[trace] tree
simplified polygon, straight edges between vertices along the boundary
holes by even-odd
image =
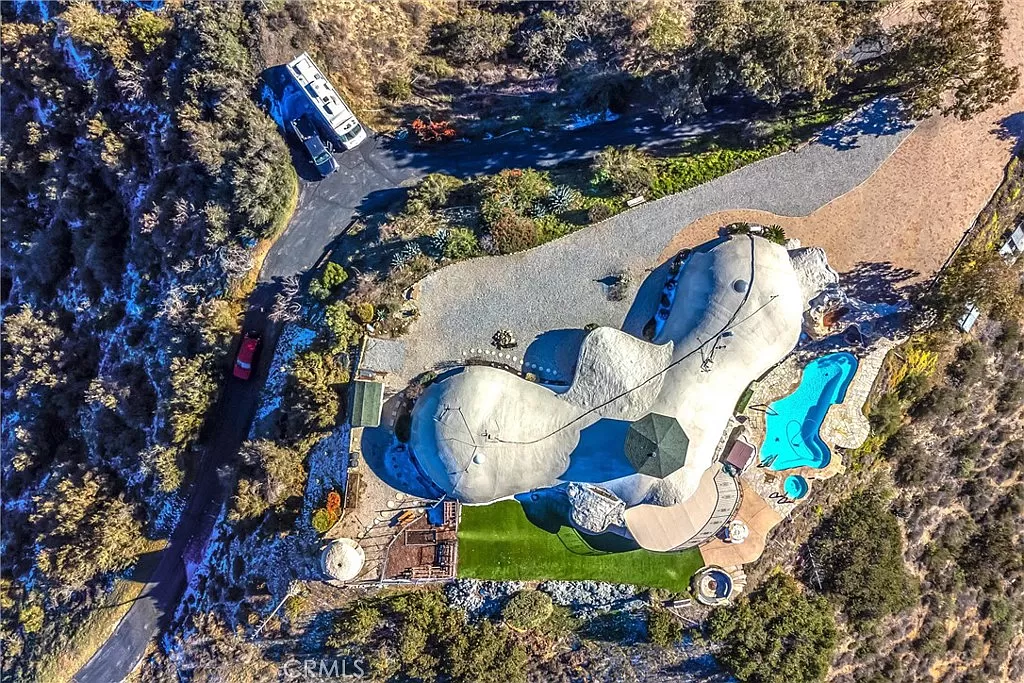
[[[314,351],[307,351],[296,356],[292,363],[286,385],[285,402],[291,407],[287,415],[288,427],[287,432],[290,438],[308,437],[317,431],[334,428],[341,410],[341,385],[348,381],[348,374],[330,355]]]
[[[896,31],[893,48],[887,58],[903,94],[915,115],[922,116],[936,110],[965,120],[993,105],[1006,102],[1019,83],[1018,69],[1005,65],[1002,54],[1002,38],[1007,24],[1003,16],[1003,0],[933,0],[917,7],[919,20],[904,24]]]
[[[660,607],[652,607],[647,610],[647,633],[648,641],[660,647],[670,647],[675,644],[681,639],[683,631],[682,626],[677,619],[667,609]]]
[[[814,532],[809,543],[809,549],[821,578],[823,590],[838,601],[853,622],[861,624],[898,612],[916,603],[918,590],[916,580],[906,570],[903,555],[903,538],[899,523],[877,492],[862,492],[853,495],[837,507]]]
[[[351,317],[349,308],[346,303],[339,301],[327,305],[325,312],[324,323],[330,338],[330,349],[332,353],[339,353],[346,352],[358,343],[362,337],[362,327]]]
[[[707,634],[712,640],[722,643],[723,647],[716,657],[743,683],[808,683],[825,680],[837,642],[837,634],[833,612],[827,600],[819,596],[808,596],[791,576],[776,570],[758,590],[731,606],[715,610],[707,620]]]

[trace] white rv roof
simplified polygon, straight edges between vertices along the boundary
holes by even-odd
[[[332,128],[337,129],[345,122],[354,116],[332,85],[311,59],[307,53],[303,53],[288,64],[289,72],[308,97],[318,109]]]

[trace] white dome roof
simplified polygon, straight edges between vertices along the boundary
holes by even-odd
[[[364,564],[365,554],[363,550],[354,540],[347,538],[340,538],[327,545],[322,553],[321,562],[324,573],[335,580],[345,582],[353,580],[360,572]]]

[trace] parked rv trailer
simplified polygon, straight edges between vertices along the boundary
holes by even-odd
[[[329,137],[330,141],[347,149],[353,149],[366,138],[366,132],[353,113],[342,99],[333,86],[314,63],[307,53],[302,53],[288,64],[288,72],[310,102],[318,116],[331,133]]]

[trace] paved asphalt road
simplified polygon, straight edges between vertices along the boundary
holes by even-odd
[[[305,271],[318,261],[332,240],[348,226],[355,215],[386,206],[400,196],[401,187],[432,171],[467,176],[513,167],[544,166],[588,158],[607,145],[637,144],[651,149],[673,145],[703,133],[726,120],[719,111],[717,123],[666,124],[655,115],[647,112],[573,131],[546,133],[517,133],[490,140],[422,148],[380,135],[366,141],[357,149],[337,155],[340,170],[325,180],[313,181],[309,163],[292,149],[302,180],[298,208],[288,228],[268,255],[246,319],[246,328],[265,330],[264,359],[270,359],[279,329],[268,323],[262,311],[272,299],[273,280]],[[204,461],[196,470],[201,476],[191,485],[187,507],[146,588],[99,651],[74,677],[78,683],[110,683],[124,679],[141,661],[149,642],[164,628],[174,612],[187,581],[184,557],[200,556],[228,494],[215,474],[223,465],[231,465],[248,432],[265,378],[266,362],[260,375],[247,383],[230,379],[205,435]]]

